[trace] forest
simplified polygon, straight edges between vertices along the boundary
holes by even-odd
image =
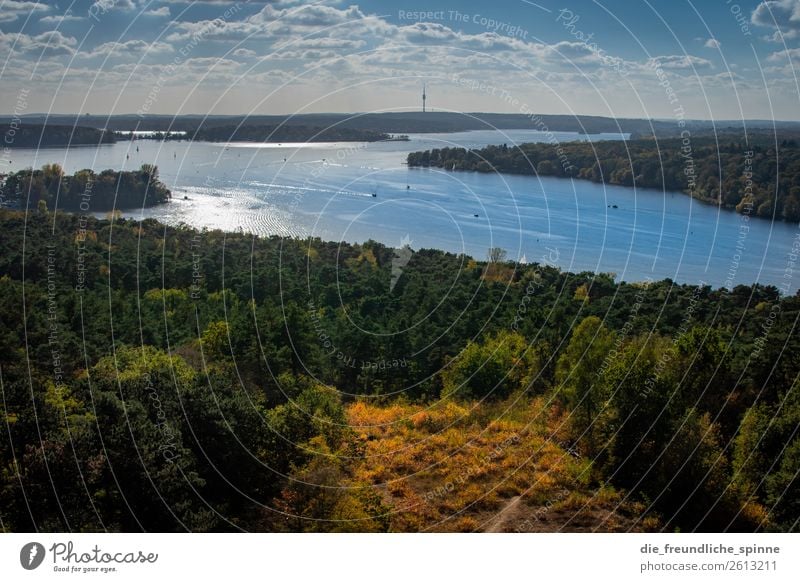
[[[244,141],[249,142],[295,142],[299,143],[312,142],[338,142],[353,141],[370,142],[392,140],[407,140],[407,136],[393,136],[389,134],[372,130],[333,126],[328,127],[293,125],[246,125],[236,126],[209,127],[203,126],[190,133],[192,140],[197,141],[226,142]],[[187,139],[176,135],[171,139]]]
[[[564,273],[545,262],[517,265],[496,248],[483,259],[424,249],[408,249],[409,260],[392,285],[394,250],[374,242],[359,244],[254,236],[110,217],[106,220],[50,211],[42,204],[26,213],[0,208],[0,416],[0,527],[5,531],[797,531],[800,508],[799,298],[762,285],[717,290],[665,281],[617,282],[612,274]]]
[[[71,125],[36,124],[30,125],[25,122],[11,120],[7,123],[0,123],[0,132],[3,136],[3,147],[14,148],[27,148],[60,147],[84,145],[96,145],[115,143],[116,139],[113,132],[95,128]]]
[[[707,136],[684,139],[641,139],[621,141],[546,143],[529,143],[516,146],[489,146],[482,149],[446,148],[408,154],[407,162],[410,167],[433,167],[459,171],[494,172],[578,179],[613,185],[684,192],[701,201],[754,216],[795,222],[800,221],[800,149],[794,133],[778,139],[765,133],[752,134],[748,140],[727,133],[718,138]]]
[[[117,209],[133,209],[152,206],[168,202],[172,194],[160,180],[157,166],[145,163],[137,171],[124,171],[104,170],[98,174],[87,168],[68,176],[58,164],[46,164],[40,170],[27,169],[7,175],[0,183],[0,201],[2,205],[17,208],[36,208],[40,205],[52,209],[58,208],[73,211],[109,211]]]

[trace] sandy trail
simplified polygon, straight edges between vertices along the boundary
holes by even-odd
[[[485,531],[488,533],[499,533],[504,531],[504,526],[515,519],[522,509],[521,504],[522,496],[516,496],[511,498],[492,520],[490,525]]]

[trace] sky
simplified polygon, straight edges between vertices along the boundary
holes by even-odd
[[[213,0],[190,2],[171,0],[0,0],[0,81],[3,87],[2,113],[177,114],[267,114],[420,110],[423,85],[429,109],[440,111],[577,114],[619,117],[800,120],[800,0],[537,0],[407,0],[323,1],[314,3],[291,0]]]

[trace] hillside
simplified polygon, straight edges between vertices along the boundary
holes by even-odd
[[[544,265],[515,265],[494,251],[492,263],[433,250],[413,250],[400,279],[391,286],[394,250],[373,242],[358,245],[168,227],[152,220],[109,220],[49,211],[41,204],[25,213],[0,208],[0,367],[4,394],[0,420],[8,429],[0,440],[0,514],[7,531],[42,531],[596,531],[644,530],[721,531],[791,530],[800,514],[797,474],[800,349],[800,297],[782,297],[774,287],[738,287],[730,291],[661,282],[627,285],[607,275],[565,273]]]
[[[565,531],[639,531],[656,528],[659,520],[642,515],[646,506],[625,501],[613,488],[592,483],[590,462],[559,445],[554,437],[558,420],[552,417],[544,400],[518,398],[490,405],[473,402],[440,401],[429,406],[396,404],[377,406],[361,402],[348,407],[346,415],[363,448],[363,458],[351,464],[356,483],[379,487],[383,492],[392,531],[497,531],[508,532]]]

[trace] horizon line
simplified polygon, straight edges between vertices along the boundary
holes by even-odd
[[[279,113],[182,113],[178,114],[162,113],[148,113],[144,115],[136,112],[124,113],[86,113],[66,112],[48,113],[42,112],[26,113],[21,115],[12,113],[0,113],[0,117],[18,118],[71,116],[84,117],[137,117],[144,119],[151,117],[164,117],[176,119],[182,117],[257,117],[261,116],[280,117],[301,117],[331,115],[354,116],[395,114],[418,115],[441,114],[477,116],[478,115],[502,115],[526,117],[537,116],[559,116],[576,118],[587,117],[615,120],[628,120],[662,122],[670,123],[674,119],[667,117],[629,117],[623,116],[617,117],[605,115],[590,114],[548,113],[524,113],[485,111],[429,111],[424,112],[420,111],[361,111],[339,112]],[[744,118],[686,118],[687,122],[726,123],[756,122],[777,123],[795,123],[800,124],[800,119],[772,119],[760,117]]]

